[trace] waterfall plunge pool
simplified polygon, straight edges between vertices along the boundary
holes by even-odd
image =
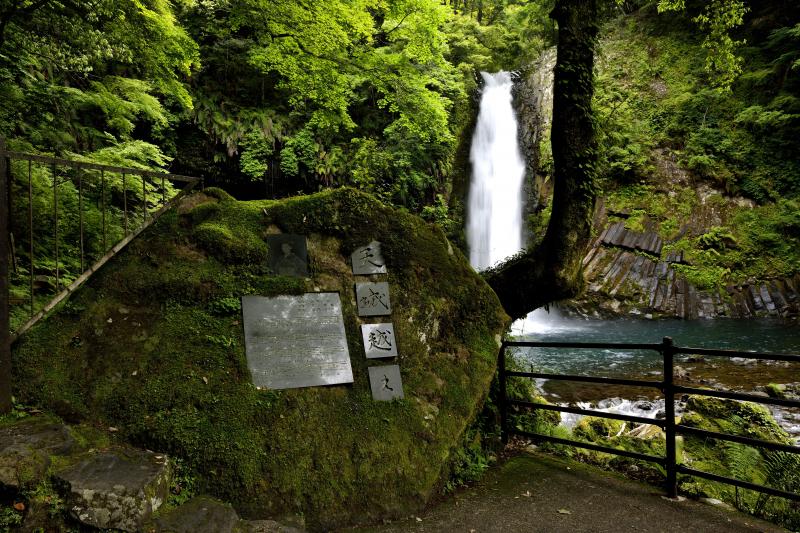
[[[797,323],[772,319],[660,320],[627,319],[597,320],[563,317],[556,308],[549,313],[538,310],[512,326],[512,336],[519,340],[541,341],[659,343],[664,336],[672,337],[675,344],[680,346],[788,353],[800,353],[800,328]],[[637,379],[661,379],[662,359],[658,352],[639,350],[603,350],[532,348],[514,348],[515,357],[527,371],[546,372]],[[800,365],[794,363],[683,355],[676,357],[676,381],[687,386],[718,388],[737,391],[762,393],[769,383],[788,384],[800,393]],[[549,402],[560,404],[571,404],[653,418],[663,407],[663,401],[653,401],[659,393],[648,389],[557,381],[538,380],[537,386]],[[800,410],[768,406],[779,423],[796,439],[800,438]],[[573,425],[577,419],[571,415],[562,417],[564,424]]]

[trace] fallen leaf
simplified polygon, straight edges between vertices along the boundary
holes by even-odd
[[[25,509],[25,504],[22,502],[18,502],[13,504],[14,509],[20,512],[23,512]]]
[[[532,495],[530,491],[526,491],[525,493],[522,493],[522,496],[527,497],[531,497]]]
[[[570,515],[571,513],[572,512],[566,509],[559,509],[558,512],[559,514]]]

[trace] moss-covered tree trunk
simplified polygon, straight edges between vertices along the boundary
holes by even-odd
[[[581,262],[591,234],[591,221],[595,198],[595,172],[597,156],[597,146],[592,111],[594,50],[598,31],[597,0],[558,0],[551,16],[558,24],[558,53],[554,76],[553,122],[551,139],[555,170],[553,207],[550,221],[544,239],[539,247],[514,258],[487,274],[486,279],[497,294],[506,311],[514,318],[519,318],[538,307],[576,295],[583,287]]]

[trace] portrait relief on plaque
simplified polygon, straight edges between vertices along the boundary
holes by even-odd
[[[396,357],[398,354],[397,344],[395,338],[394,327],[392,323],[382,323],[380,324],[363,324],[361,327],[364,346],[365,354],[368,359],[381,358]]]
[[[387,273],[387,268],[381,250],[381,243],[377,241],[371,241],[368,245],[358,248],[351,256],[353,274],[358,275],[365,275]]]
[[[389,401],[400,398],[404,398],[400,369],[399,365],[389,365],[385,366],[369,367],[369,374],[371,390],[373,399],[379,401]]]
[[[267,265],[274,274],[278,275],[294,277],[308,277],[308,259],[307,252],[306,237],[301,235],[287,234],[277,234],[267,236],[266,240],[268,247],[268,252]]]
[[[391,314],[391,307],[389,295],[389,285],[386,281],[376,283],[356,283],[356,290],[357,307],[359,316],[382,316]]]

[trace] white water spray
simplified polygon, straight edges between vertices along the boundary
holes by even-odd
[[[470,260],[474,268],[482,270],[520,251],[522,247],[522,187],[525,170],[525,164],[521,154],[517,137],[517,121],[512,105],[512,89],[513,83],[510,72],[500,72],[493,74],[482,72],[484,84],[477,123],[472,142],[470,157],[473,170],[469,196],[467,233],[470,252]]]

